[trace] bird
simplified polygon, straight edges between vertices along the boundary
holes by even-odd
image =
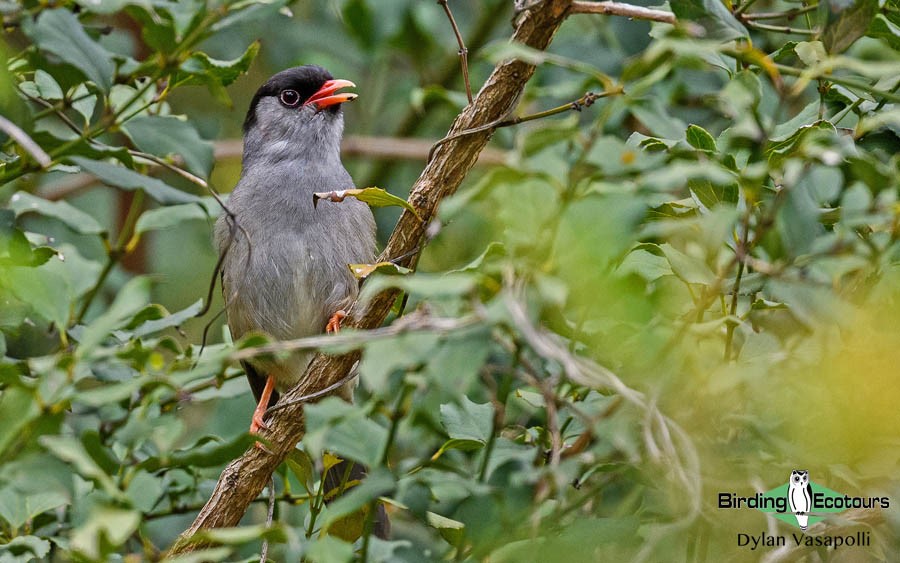
[[[350,197],[341,202],[321,201],[314,205],[313,193],[351,189],[355,184],[341,161],[340,148],[344,125],[342,105],[357,98],[356,94],[339,91],[356,86],[348,80],[336,79],[321,66],[307,65],[282,70],[267,80],[254,94],[243,124],[243,149],[241,177],[227,200],[227,211],[216,221],[215,238],[221,258],[221,278],[228,326],[235,339],[257,330],[277,340],[296,339],[338,330],[345,311],[358,294],[359,284],[347,265],[372,262],[375,255],[376,229],[373,213],[366,204]],[[309,352],[293,352],[287,359],[257,358],[242,363],[257,403],[251,419],[250,432],[254,434],[267,427],[263,414],[283,393],[298,383],[313,355]],[[352,402],[354,381],[337,391],[342,398]],[[365,469],[353,464],[350,480],[363,477]],[[345,475],[343,466],[329,470],[329,475]],[[379,505],[379,516],[384,516],[384,508]]]
[[[807,529],[808,519],[808,514],[811,509],[812,492],[809,480],[809,475],[807,470],[792,470],[789,481],[788,498],[792,513],[794,514],[800,528],[804,533]]]

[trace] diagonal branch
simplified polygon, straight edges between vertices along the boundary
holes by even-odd
[[[225,468],[210,498],[193,523],[181,536],[171,550],[172,555],[192,551],[201,546],[201,542],[191,541],[193,535],[203,529],[233,526],[238,524],[246,509],[267,484],[271,475],[304,435],[304,417],[301,403],[273,413],[269,422],[271,429],[263,434],[269,445],[267,450],[254,447]],[[415,257],[421,250],[427,227],[441,201],[455,192],[478,158],[494,131],[489,129],[448,141],[439,147],[412,188],[409,199],[417,213],[404,211],[379,261],[401,256]],[[506,60],[498,64],[473,101],[455,120],[448,135],[496,121],[507,115],[516,104],[535,69],[534,65],[518,60]],[[570,9],[572,0],[546,0],[520,14],[512,40],[540,50],[547,47]],[[300,383],[283,396],[286,402],[326,388],[344,378],[360,355],[359,351],[332,358],[319,353],[313,360]],[[344,325],[365,329],[378,327],[387,315],[397,295],[396,291],[388,290],[376,296],[364,308],[357,302],[351,309]]]

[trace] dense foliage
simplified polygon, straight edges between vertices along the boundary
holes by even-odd
[[[275,522],[266,529],[266,494],[252,507],[242,527],[208,533],[218,545],[189,560],[257,559],[265,537],[274,560],[375,561],[483,560],[544,561],[756,559],[767,554],[737,550],[735,533],[766,529],[760,513],[716,509],[719,490],[751,495],[778,485],[798,466],[836,491],[898,499],[900,312],[900,4],[895,0],[722,3],[718,0],[671,0],[678,25],[571,14],[546,54],[507,44],[512,2],[450,3],[466,41],[474,90],[496,62],[514,55],[539,65],[516,114],[536,112],[597,92],[609,94],[592,105],[497,131],[492,149],[504,149],[504,163],[477,167],[459,193],[444,203],[415,274],[382,268],[365,280],[364,295],[394,285],[406,293],[390,321],[410,327],[385,336],[350,335],[364,348],[356,405],[329,398],[306,408],[308,435],[275,477]],[[347,109],[348,134],[439,137],[466,100],[453,33],[441,7],[431,2],[346,0],[287,8],[287,2],[97,1],[0,3],[6,35],[0,50],[0,115],[10,122],[0,154],[0,505],[0,561],[157,559],[201,508],[224,464],[247,448],[252,398],[234,356],[267,342],[261,334],[233,344],[214,316],[222,307],[216,291],[207,312],[207,290],[215,264],[209,226],[221,209],[205,184],[227,193],[239,172],[233,157],[215,165],[213,139],[236,138],[249,95],[268,74],[290,65],[315,62],[359,84],[360,100]],[[899,520],[894,509],[843,513],[841,531],[872,530],[872,546],[842,552],[858,560],[888,560],[900,550]],[[368,159],[346,158],[359,187],[377,184],[402,197],[422,164]],[[367,464],[371,476],[344,499],[324,507],[319,476],[335,455]],[[395,524],[391,542],[362,535],[359,509],[382,497]],[[794,556],[840,561],[843,553],[803,548]],[[377,211],[384,240],[397,211]],[[208,322],[210,344],[200,346]]]

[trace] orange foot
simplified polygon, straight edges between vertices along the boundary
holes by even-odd
[[[252,434],[258,434],[260,429],[269,429],[268,425],[264,421],[264,416],[266,411],[275,385],[275,380],[273,376],[268,376],[262,393],[256,408],[253,413],[249,432]]]
[[[331,317],[328,322],[326,326],[326,333],[336,333],[340,331],[341,325],[342,320],[348,315],[344,310],[337,310]]]
[[[262,414],[255,412],[251,420],[251,424],[249,432],[252,434],[258,434],[260,430],[268,430],[269,427],[264,421]]]

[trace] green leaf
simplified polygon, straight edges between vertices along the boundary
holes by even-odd
[[[0,279],[0,285],[5,285],[17,297],[24,302],[29,304],[43,318],[61,328],[67,327],[69,312],[68,285],[62,276],[49,270],[46,266],[41,268],[21,267],[11,267],[5,270],[3,279]]]
[[[219,548],[203,549],[176,556],[166,556],[166,563],[206,563],[226,560],[232,554],[233,548],[225,547],[217,547]]]
[[[305,451],[296,448],[288,454],[286,462],[290,470],[304,488],[308,494],[313,494],[313,478],[315,474],[312,461],[309,456]]]
[[[93,559],[106,559],[105,555],[111,553],[113,549],[125,543],[140,524],[141,516],[137,511],[118,508],[101,506],[93,508],[86,522],[72,532],[71,541],[71,549],[84,554]]]
[[[495,63],[508,59],[516,59],[537,66],[546,63],[573,70],[594,78],[597,82],[605,87],[615,84],[614,80],[593,65],[578,59],[557,55],[547,51],[534,48],[519,42],[507,41],[495,41],[484,47],[481,51],[482,56]]]
[[[494,411],[490,403],[480,404],[475,403],[463,396],[460,404],[444,404],[440,406],[441,422],[450,437],[454,439],[472,440],[485,443],[489,440],[492,430]]]
[[[430,511],[426,513],[426,521],[428,525],[438,530],[442,537],[451,545],[458,546],[463,538],[465,531],[465,527],[464,523],[440,515]]]
[[[471,451],[478,450],[484,447],[485,443],[481,440],[465,439],[453,438],[444,442],[444,443],[435,454],[431,456],[431,461],[435,461],[443,455],[447,451],[454,449],[464,451]]]
[[[442,103],[455,110],[459,111],[469,103],[465,92],[454,90],[450,90],[439,85],[433,84],[425,87],[413,89],[409,97],[409,102],[412,108],[419,112],[424,112],[427,106],[437,103]]]
[[[326,535],[318,538],[309,545],[306,555],[312,563],[348,563],[353,560],[354,552],[353,544],[341,540],[335,537]]]
[[[857,0],[850,2],[846,0],[821,0],[819,10],[825,12],[827,20],[821,39],[827,51],[831,54],[838,54],[844,51],[858,39],[866,34],[879,8],[879,0]]]
[[[217,34],[230,27],[240,23],[245,24],[250,22],[272,17],[276,14],[289,15],[290,11],[286,7],[290,0],[267,0],[263,1],[255,0],[242,0],[229,3],[227,15],[212,25],[212,31]]]
[[[393,275],[378,276],[374,277],[363,286],[360,299],[365,301],[387,288],[394,287],[426,299],[461,295],[469,293],[476,287],[476,279],[473,273],[449,273],[444,275],[416,273],[412,275],[399,276]]]
[[[697,23],[705,29],[707,38],[725,41],[750,37],[744,25],[737,20],[721,0],[671,0],[670,5],[672,10],[678,19],[693,21]]]
[[[467,264],[457,269],[451,270],[447,273],[480,271],[485,262],[491,258],[497,256],[506,256],[506,248],[504,244],[498,241],[494,241],[490,243],[480,255]]]
[[[6,388],[0,396],[0,454],[4,454],[6,450],[17,438],[21,437],[23,431],[40,413],[40,408],[37,399],[31,390],[17,386],[11,386]]]
[[[418,218],[418,214],[415,209],[409,202],[390,193],[383,189],[375,187],[367,187],[369,188],[338,190],[327,192],[317,192],[313,194],[313,202],[316,207],[320,199],[332,202],[341,202],[347,197],[353,197],[367,204],[372,207],[380,207],[395,206],[402,207],[412,213]]]
[[[666,242],[659,246],[665,255],[675,275],[686,283],[693,284],[698,284],[711,285],[716,279],[715,275],[705,262],[693,256],[690,256],[676,249]]]
[[[5,552],[7,557],[0,555],[0,560],[5,561],[30,561],[36,558],[43,561],[49,553],[51,545],[49,541],[32,535],[18,536],[6,543],[0,546],[0,554]],[[16,554],[25,558],[15,559],[8,559],[9,555],[15,557]],[[31,556],[24,555],[27,551]]]
[[[165,205],[183,203],[193,203],[202,201],[199,197],[176,189],[161,181],[138,173],[121,166],[114,165],[109,163],[76,156],[68,159],[85,171],[96,176],[104,183],[130,191],[141,189],[145,190],[149,196],[159,203]]]
[[[196,467],[215,467],[225,463],[237,457],[244,452],[256,442],[256,438],[248,434],[240,434],[228,441],[221,441],[218,437],[199,446],[196,445],[187,449],[174,452],[167,460],[169,466]],[[151,472],[156,468],[147,467]]]
[[[808,41],[796,43],[793,49],[796,54],[805,65],[810,66],[814,66],[827,60],[828,56],[826,49],[821,41]]]
[[[26,192],[19,191],[12,196],[9,201],[9,207],[15,211],[17,216],[29,213],[35,213],[60,220],[74,231],[81,234],[101,234],[107,232],[93,217],[64,201],[50,201],[30,194]]]
[[[163,330],[169,328],[178,326],[190,319],[195,317],[203,308],[203,300],[199,299],[187,308],[159,319],[147,320],[131,333],[134,338],[140,338]]]
[[[95,429],[89,429],[82,433],[80,438],[82,445],[86,451],[102,470],[108,474],[115,474],[119,469],[121,463],[103,443],[98,431]]]
[[[697,125],[692,124],[688,126],[686,133],[686,139],[689,144],[695,148],[706,151],[716,152],[717,149],[715,140],[711,134],[701,127]]]
[[[71,89],[68,97],[72,102],[72,108],[78,112],[83,117],[85,125],[90,123],[97,101],[97,96],[90,93],[84,83],[79,83],[75,88]]]
[[[62,89],[53,77],[44,70],[39,69],[35,71],[34,82],[39,92],[39,95],[46,100],[60,100],[64,97]]]
[[[900,26],[896,25],[892,22],[883,14],[877,14],[870,24],[866,34],[870,37],[880,39],[886,42],[890,47],[896,51],[900,51]]]
[[[367,475],[360,484],[346,491],[328,507],[327,517],[323,522],[323,528],[326,530],[342,518],[356,512],[375,499],[390,492],[395,486],[393,475],[388,471],[382,468],[376,468]]]
[[[648,128],[652,133],[665,139],[677,139],[681,138],[687,126],[682,121],[675,117],[671,116],[667,110],[658,99],[652,99],[650,100],[632,100],[629,104],[628,108],[630,112]]]
[[[150,277],[137,277],[128,281],[118,292],[113,302],[106,311],[90,323],[80,335],[79,344],[76,354],[81,358],[89,356],[93,350],[97,346],[109,335],[111,331],[123,324],[137,312],[142,309],[149,300],[151,284]]]
[[[360,412],[341,421],[328,430],[326,442],[329,448],[342,456],[362,463],[369,466],[375,466],[380,462],[388,436],[388,430],[366,416],[364,412]]]
[[[162,157],[177,155],[183,158],[186,168],[193,173],[205,178],[209,176],[213,165],[213,144],[201,138],[195,128],[189,121],[172,116],[138,116],[128,121],[122,126],[123,130],[141,151]]]
[[[176,226],[185,221],[192,220],[208,220],[209,216],[205,208],[201,205],[191,204],[173,205],[145,211],[138,219],[135,225],[135,232],[139,234],[145,233],[149,231],[169,229]]]
[[[88,36],[78,19],[69,9],[42,10],[34,23],[23,25],[23,29],[42,50],[49,52],[77,68],[90,80],[105,90],[110,89],[115,71],[112,55]]]
[[[125,500],[125,495],[118,489],[113,480],[94,460],[84,448],[81,443],[69,437],[44,435],[39,438],[39,442],[49,451],[62,460],[72,465],[79,474],[98,483],[107,494],[117,500]]]
[[[706,179],[692,179],[688,181],[688,186],[693,196],[708,209],[713,209],[716,205],[725,204],[733,205],[737,203],[739,196],[739,191],[737,183],[725,184],[726,185],[715,184]]]
[[[654,281],[664,276],[674,274],[666,258],[653,253],[643,247],[652,245],[642,245],[629,253],[616,270],[623,274],[632,273],[637,274],[647,281]],[[655,244],[651,246],[659,249]]]
[[[213,543],[218,543],[230,545],[240,545],[245,544],[263,539],[267,539],[274,542],[282,543],[286,541],[287,537],[283,528],[277,522],[272,526],[267,526],[264,524],[237,527],[205,529],[197,533],[194,537],[199,540],[206,540]]]
[[[221,60],[215,59],[202,52],[195,53],[178,68],[194,82],[207,83],[211,80],[222,86],[227,86],[234,82],[240,75],[246,73],[258,53],[260,46],[260,41],[252,42],[240,57],[230,60]]]

